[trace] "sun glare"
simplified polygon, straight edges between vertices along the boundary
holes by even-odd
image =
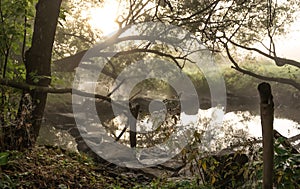
[[[103,35],[108,35],[118,29],[118,26],[116,22],[114,21],[117,19],[119,6],[118,2],[115,0],[105,0],[104,3],[103,7],[99,7],[91,8],[89,11],[91,18],[89,22],[89,23],[94,30],[101,30],[103,33]]]

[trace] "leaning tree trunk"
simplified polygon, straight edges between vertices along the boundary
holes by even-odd
[[[25,54],[26,80],[28,84],[46,87],[48,87],[51,81],[51,66],[50,68],[53,44],[58,20],[61,3],[61,0],[39,0],[36,6],[36,15],[35,19],[33,36],[31,46],[29,50]],[[13,138],[19,138],[18,142],[14,144],[17,149],[33,146],[38,136],[41,124],[47,97],[47,93],[33,89],[29,91],[24,91],[24,93],[30,94],[31,100],[31,105],[33,108],[29,119],[24,120],[26,124],[21,124],[22,129],[19,129],[14,135],[20,135]],[[26,102],[23,97],[20,104],[20,109],[22,112],[22,107],[27,106]]]

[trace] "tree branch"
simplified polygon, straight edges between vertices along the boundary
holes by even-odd
[[[294,60],[283,58],[275,56],[270,55],[256,48],[248,47],[246,47],[235,42],[225,36],[224,37],[225,39],[232,44],[237,47],[251,51],[254,51],[270,59],[274,60],[277,66],[291,65],[296,67],[300,68],[300,62],[298,62]]]
[[[53,61],[53,65],[54,65],[52,69],[54,71],[69,72],[73,72],[75,68],[79,65],[82,58],[88,50],[84,50],[68,57]],[[108,56],[112,53],[111,52],[107,52],[101,53],[100,51],[113,44],[115,44],[124,41],[135,41],[133,40],[145,41],[154,42],[153,37],[145,35],[130,36],[120,37],[121,33],[125,32],[128,28],[124,28],[112,37],[106,40],[102,43],[101,42],[102,48],[97,50],[99,50],[99,56]],[[150,49],[146,48],[142,49],[134,49],[125,51],[117,52],[115,56],[128,54],[133,53],[146,52],[156,54],[163,57],[167,57],[173,60],[174,63],[181,69],[182,69],[182,67],[177,60],[178,59],[187,60],[191,62],[191,60],[186,59],[186,56],[178,57],[173,56],[170,54],[164,53],[157,50]],[[161,39],[159,36],[154,40],[156,40],[160,41],[176,46],[176,44],[182,42],[186,37],[185,35],[185,37],[174,42],[162,37]],[[115,74],[111,73],[110,72],[106,70],[102,70],[103,73],[108,76],[115,78]],[[93,65],[88,65],[91,66]]]
[[[236,61],[234,59],[230,53],[227,44],[225,44],[225,48],[228,56],[230,60],[233,64],[234,66],[230,67],[242,73],[259,79],[267,81],[272,81],[281,83],[290,85],[294,87],[299,90],[300,90],[300,83],[298,83],[295,81],[290,79],[277,77],[271,77],[260,75],[257,74],[248,70],[246,70],[240,67]]]
[[[184,67],[182,66],[181,66],[177,59],[187,60],[186,59],[188,58],[182,57],[176,57],[166,53],[161,52],[161,51],[150,49],[131,49],[133,50],[122,51],[116,54],[115,57],[117,56],[136,53],[141,53],[145,52],[146,53],[150,53],[155,54],[160,56],[169,58],[181,69]]]
[[[81,35],[78,35],[73,33],[69,33],[63,32],[62,34],[66,36],[71,36],[79,39],[83,41],[87,42],[92,45],[94,44],[94,41],[92,41],[88,39]]]
[[[111,102],[111,98],[106,96],[84,92],[73,88],[53,88],[40,86],[32,85],[25,83],[18,82],[10,80],[4,79],[0,79],[0,85],[2,85],[19,89],[23,90],[30,91],[34,90],[38,92],[50,93],[57,94],[67,94],[65,93],[76,94],[82,96],[96,98],[101,99],[106,101]]]

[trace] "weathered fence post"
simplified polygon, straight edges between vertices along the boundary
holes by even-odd
[[[273,161],[274,156],[273,139],[273,128],[274,112],[274,108],[273,97],[271,91],[271,87],[269,83],[263,82],[258,85],[258,89],[260,97],[260,105],[261,123],[262,127],[263,147],[263,189],[272,189],[273,185]]]
[[[130,133],[130,144],[131,148],[137,147],[136,146],[137,141],[136,136],[136,125],[139,111],[140,105],[139,104],[135,105],[135,106],[131,108],[131,111],[135,119],[129,119]]]

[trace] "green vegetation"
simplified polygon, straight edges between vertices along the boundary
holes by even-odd
[[[2,170],[0,174],[0,188],[93,188],[97,189],[102,188],[113,188],[118,185],[123,186],[121,187],[131,186],[135,183],[133,178],[127,178],[120,175],[116,177],[109,176],[109,169],[102,167],[97,167],[95,163],[88,156],[74,152],[65,151],[64,149],[49,147],[36,147],[30,150],[27,150],[23,152],[13,151],[0,153],[0,163]],[[8,157],[8,161],[3,161],[4,157]]]
[[[221,188],[237,188],[241,187],[248,188],[261,188],[262,180],[262,148],[254,143],[249,143],[248,148],[249,162],[242,166],[237,161],[236,157],[242,154],[242,151],[237,152],[232,156],[223,156],[226,160],[222,161],[218,158],[210,156],[208,157],[203,157],[203,153],[194,150],[184,153],[187,159],[187,168],[190,164],[190,170],[203,170],[200,172],[194,172],[194,176],[173,178],[164,177],[146,181],[135,178],[134,174],[125,174],[117,171],[104,165],[93,162],[93,160],[84,154],[80,154],[64,150],[60,148],[48,146],[44,147],[38,147],[22,152],[15,151],[3,152],[0,153],[0,167],[2,171],[0,174],[0,188],[99,188],[126,189],[124,188],[145,189],[198,189]],[[300,158],[299,154],[293,154],[290,149],[282,147],[283,138],[279,138],[275,143],[274,180],[275,186],[279,189],[289,188],[296,189],[300,187]],[[203,174],[206,175],[204,180]]]
[[[226,62],[221,62],[220,60],[216,60],[216,65],[223,76],[226,86],[227,90],[231,93],[237,93],[252,94],[256,93],[256,90],[257,84],[261,82],[262,80],[238,72],[230,67],[230,63],[225,61],[225,57],[221,60]],[[279,68],[270,61],[263,59],[253,60],[249,59],[245,59],[241,66],[245,66],[249,70],[261,75],[270,76],[275,78],[278,77],[292,79],[299,82],[300,78],[297,74],[300,70],[299,68],[294,68],[290,66],[284,66],[288,69],[283,69]],[[209,89],[205,77],[195,66],[191,66],[184,70],[191,79],[197,89],[200,93]],[[281,90],[292,92],[296,92],[298,90],[288,85],[283,85],[277,82],[271,82],[272,87],[276,90],[280,91]],[[213,73],[208,77],[214,77]]]
[[[216,62],[217,67],[224,79],[227,91],[232,94],[239,95],[245,95],[254,96],[257,94],[256,87],[262,80],[241,73],[231,68],[229,62],[225,63]],[[245,60],[243,64],[247,69],[266,76],[287,78],[292,79],[296,81],[300,81],[300,77],[296,75],[300,68],[294,68],[286,65],[287,69],[281,69],[276,66],[271,62],[263,59],[259,59],[259,61],[255,63],[251,60]],[[195,87],[199,95],[208,97],[210,95],[209,91],[209,87],[206,78],[209,77],[213,79],[215,76],[215,72],[209,73],[211,74],[206,77],[196,65],[187,64],[183,71],[191,80]],[[136,94],[140,91],[140,94],[147,93],[151,91],[154,93],[164,94],[167,96],[171,96],[175,94],[175,90],[172,89],[167,83],[157,79],[148,79],[138,84],[133,90],[132,95]],[[283,85],[277,82],[271,82],[272,88],[276,91],[284,91],[294,93],[298,90],[288,85]]]

